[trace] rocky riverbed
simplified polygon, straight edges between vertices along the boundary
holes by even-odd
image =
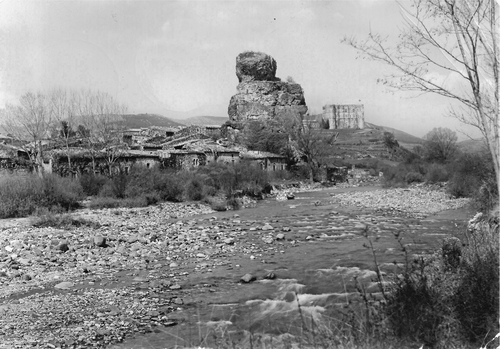
[[[313,305],[314,301],[325,302],[325,297],[305,297],[312,292],[307,285],[316,282],[305,270],[323,270],[322,274],[351,273],[354,266],[361,273],[369,268],[371,257],[363,249],[359,240],[368,229],[388,244],[382,248],[389,261],[397,252],[391,244],[393,232],[404,229],[411,233],[415,245],[429,246],[434,237],[449,234],[450,226],[471,217],[444,222],[424,217],[439,211],[456,209],[467,204],[465,200],[446,198],[443,191],[421,187],[408,190],[383,190],[379,188],[333,189],[300,193],[295,200],[279,201],[271,199],[259,203],[256,208],[233,212],[215,212],[201,204],[164,204],[153,207],[133,209],[82,210],[73,214],[73,223],[64,228],[37,228],[24,225],[5,225],[0,230],[0,348],[103,348],[122,342],[117,348],[152,348],[173,347],[161,334],[189,322],[186,317],[190,309],[215,303],[238,303],[271,297],[277,285],[292,277],[303,282],[303,305]],[[332,290],[331,279],[314,285],[317,295]],[[159,336],[157,347],[149,339]],[[150,338],[136,343],[132,338]],[[256,279],[251,286],[243,286]]]

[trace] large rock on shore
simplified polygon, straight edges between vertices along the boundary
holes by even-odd
[[[275,77],[276,69],[276,61],[270,56],[263,53],[246,52],[239,55],[236,60],[236,74],[240,82],[237,88],[237,94],[231,98],[228,110],[230,121],[241,126],[248,120],[260,120],[284,118],[300,118],[307,112],[307,108],[302,87],[298,84],[290,82],[284,82]]]

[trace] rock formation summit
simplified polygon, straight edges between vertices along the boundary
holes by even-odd
[[[277,62],[272,57],[264,53],[256,52],[245,52],[238,55],[236,59],[236,74],[239,80],[237,88],[237,94],[232,97],[228,108],[228,112],[231,122],[241,123],[250,120],[254,120],[273,119],[281,117],[302,117],[307,111],[307,109],[302,88],[299,84],[291,82],[284,82],[276,77]]]

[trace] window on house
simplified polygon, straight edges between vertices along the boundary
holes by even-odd
[[[146,166],[148,168],[150,168],[150,163],[147,163]]]
[[[198,167],[199,165],[199,160],[198,158],[194,158],[192,161],[193,167]]]

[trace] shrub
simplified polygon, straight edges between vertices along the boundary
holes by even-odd
[[[390,326],[395,335],[400,338],[415,342],[423,343],[428,346],[445,348],[450,345],[458,327],[457,321],[452,317],[453,309],[450,303],[450,295],[446,290],[450,282],[441,269],[439,260],[435,256],[430,257],[421,257],[416,260],[407,263],[406,269],[401,277],[396,278],[389,293],[387,293],[385,311],[388,317]]]
[[[490,341],[495,334],[499,333],[499,266],[499,234],[498,217],[494,217],[491,221],[481,220],[468,230],[466,236],[467,246],[464,250],[461,266],[461,279],[456,292],[455,303],[463,335],[471,342]]]
[[[219,197],[213,197],[209,196],[211,197],[206,197],[204,201],[214,210],[217,211],[226,211],[227,209],[227,204],[226,200]]]
[[[104,185],[108,182],[108,178],[101,175],[85,174],[80,177],[80,184],[82,187],[84,194],[88,196],[94,196],[98,195]]]
[[[79,207],[79,202],[83,197],[83,190],[78,182],[68,178],[64,178],[54,175],[48,175],[43,178],[33,175],[28,175],[24,176],[5,176],[0,178],[0,196],[2,199],[0,202],[0,218],[21,217],[32,214],[41,209],[45,209],[53,211],[60,210],[70,210]]]
[[[484,343],[493,341],[499,330],[499,228],[498,217],[488,220],[474,220],[465,236],[466,244],[456,237],[446,238],[440,251],[430,255],[420,255],[410,258],[410,252],[398,233],[398,241],[406,257],[404,269],[400,274],[394,276],[387,289],[381,288],[384,301],[381,309],[385,315],[389,328],[395,336],[404,341],[423,343],[427,346],[434,348],[467,347],[485,347]],[[377,282],[383,281],[379,274]],[[373,245],[369,242],[373,252]],[[370,315],[366,315],[368,321]]]
[[[449,178],[449,174],[447,169],[445,165],[433,163],[428,165],[427,170],[425,177],[425,181],[431,183],[446,182]]]
[[[227,206],[234,210],[238,210],[242,207],[242,203],[240,199],[233,197],[232,197],[227,200]]]
[[[389,166],[384,168],[383,172],[382,183],[383,187],[405,187],[407,184],[405,178],[407,171],[403,166],[391,167],[393,166]]]
[[[184,197],[184,184],[181,178],[168,174],[164,174],[159,178],[158,182],[154,183],[154,188],[158,193],[161,200],[166,201],[171,201],[178,202],[183,201]]]
[[[54,175],[46,175],[43,179],[43,185],[44,189],[43,191],[45,204],[42,206],[50,208],[61,207],[65,210],[71,210],[79,207],[79,201],[83,199],[84,195],[83,189],[78,181],[69,178],[65,178]]]
[[[96,229],[100,227],[99,223],[80,218],[75,218],[70,215],[66,214],[56,214],[46,209],[44,210],[40,210],[35,217],[32,218],[32,225],[35,227],[51,227],[61,229],[71,229],[71,228],[84,226]]]
[[[484,212],[488,212],[492,210],[498,203],[499,194],[498,189],[495,178],[492,176],[483,181],[483,182],[479,189],[473,197],[477,207],[480,211]]]
[[[423,182],[423,175],[417,172],[408,172],[405,176],[405,182],[408,184],[414,183],[418,183]]]
[[[97,197],[93,199],[92,199],[89,204],[89,208],[94,209],[111,208],[115,208],[120,207],[120,204],[121,200],[115,198],[109,197]]]
[[[144,207],[157,202],[155,198],[147,195],[137,197],[133,198],[128,198],[122,199],[110,197],[97,197],[90,201],[89,207],[93,209],[111,208],[126,207]]]
[[[32,214],[38,207],[42,207],[43,195],[43,183],[37,176],[31,175],[24,176],[6,176],[0,177],[0,218],[22,217]]]
[[[199,179],[194,178],[189,181],[187,185],[186,191],[186,195],[189,200],[193,200],[198,201],[203,199],[204,195],[203,185]]]
[[[455,160],[448,165],[449,171],[452,175],[448,184],[448,192],[455,197],[480,197],[480,189],[483,184],[488,182],[495,177],[492,160],[490,154],[473,154],[465,153],[459,155]],[[491,193],[493,196],[497,194],[495,189]]]
[[[125,198],[126,196],[126,192],[128,184],[130,180],[128,176],[124,171],[120,171],[117,175],[113,176],[111,180],[111,189],[114,197],[119,198]]]

